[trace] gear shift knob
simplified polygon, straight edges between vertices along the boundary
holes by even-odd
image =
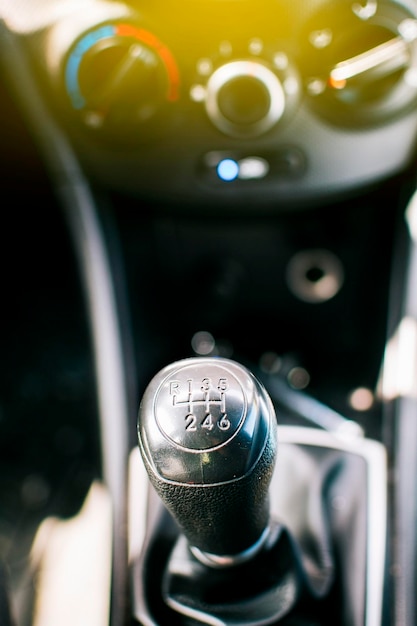
[[[231,360],[220,358],[189,358],[172,364],[160,371],[152,380],[145,391],[139,411],[138,426],[139,447],[151,482],[184,533],[195,556],[204,562],[216,566],[229,565],[249,558],[261,546],[268,533],[269,523],[268,489],[276,458],[276,418],[272,403],[264,388],[247,369]]]

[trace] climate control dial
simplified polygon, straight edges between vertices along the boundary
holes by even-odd
[[[213,60],[209,58],[200,60],[197,66],[205,84],[194,84],[191,91],[192,99],[204,102],[206,113],[213,125],[226,135],[242,139],[255,138],[268,132],[295,110],[300,95],[300,81],[297,73],[284,52],[267,48],[263,42],[256,42],[259,47],[259,54],[235,55],[232,46],[228,47],[226,56],[231,58]],[[250,41],[247,47],[249,54],[254,47]]]
[[[300,45],[301,52],[300,65],[305,78],[305,87],[311,107],[319,114],[337,125],[353,126],[370,126],[388,121],[416,108],[417,102],[417,18],[403,7],[391,1],[368,0],[362,3],[347,1],[336,5],[326,5],[305,25],[304,46]]]
[[[173,56],[169,50],[152,32],[128,23],[112,23],[99,26],[84,34],[72,47],[67,57],[65,67],[65,87],[71,106],[87,127],[100,131],[100,135],[124,140],[128,137],[134,140],[144,139],[150,129],[155,130],[160,127],[164,117],[164,111],[179,98],[179,73]]]
[[[276,74],[260,62],[251,60],[238,60],[226,64],[217,69],[211,76],[207,84],[206,107],[207,114],[215,125],[226,134],[242,137],[255,136],[266,132],[278,122],[284,113],[285,109],[285,94],[282,84]]]

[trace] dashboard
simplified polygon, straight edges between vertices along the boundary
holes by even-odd
[[[411,556],[417,549],[417,498],[412,480],[417,467],[415,418],[417,327],[414,288],[416,275],[417,57],[417,2],[409,0],[0,0],[0,160],[6,205],[0,257],[3,274],[5,322],[0,330],[4,358],[0,379],[0,531],[0,622],[10,626],[81,625],[87,615],[89,626],[188,626],[199,624],[398,626],[417,622],[417,568]],[[149,438],[172,483],[187,446],[194,461],[214,428],[211,401],[220,431],[219,460],[233,424],[232,445],[239,447],[243,409],[230,421],[225,408],[227,393],[245,404],[240,366],[228,365],[229,358],[249,369],[260,382],[250,400],[265,387],[278,417],[278,465],[270,486],[271,514],[286,525],[307,556],[308,599],[283,618],[263,616],[272,602],[257,602],[254,622],[234,598],[277,580],[256,561],[218,577],[183,551],[181,533],[154,493],[146,472],[153,462],[139,460],[138,432]],[[188,359],[212,359],[195,395],[202,427],[195,436],[192,408],[186,416],[187,434],[171,424],[167,406],[171,401],[178,415],[194,402]],[[185,368],[154,400],[146,386],[170,362]],[[161,413],[158,429],[146,425],[153,407],[137,418],[142,396]],[[198,527],[201,500],[179,514],[186,527]],[[204,591],[213,581],[222,599],[210,614]],[[215,359],[225,360],[234,377],[218,374]],[[164,457],[172,439],[180,450],[171,463]],[[217,469],[202,455],[209,476],[217,477]],[[231,522],[221,511],[219,527]]]
[[[54,112],[64,124],[88,174],[116,190],[144,193],[190,206],[196,200],[209,204],[241,205],[243,200],[278,210],[289,205],[306,205],[366,186],[401,171],[412,156],[416,126],[417,54],[415,15],[412,3],[368,2],[304,2],[294,8],[278,2],[263,2],[258,6],[247,0],[182,2],[174,7],[161,2],[124,3],[89,0],[80,11],[78,3],[57,2],[48,13],[48,3],[41,3],[27,47],[38,53],[32,56],[33,70],[38,74]],[[33,9],[20,2],[9,9],[11,22],[23,29],[30,28]]]

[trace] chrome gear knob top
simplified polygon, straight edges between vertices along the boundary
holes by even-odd
[[[277,429],[275,412],[271,401],[263,386],[246,368],[231,360],[222,358],[189,358],[174,363],[161,370],[151,381],[145,391],[140,407],[138,421],[139,447],[151,482],[185,535],[194,554],[202,561],[215,566],[227,565],[248,558],[261,546],[269,528],[269,511],[268,490],[275,463],[277,443]]]

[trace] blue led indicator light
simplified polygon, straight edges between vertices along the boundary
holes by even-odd
[[[226,182],[229,182],[234,180],[238,177],[239,173],[239,166],[237,162],[232,159],[228,158],[220,161],[217,166],[217,173],[220,179]]]

